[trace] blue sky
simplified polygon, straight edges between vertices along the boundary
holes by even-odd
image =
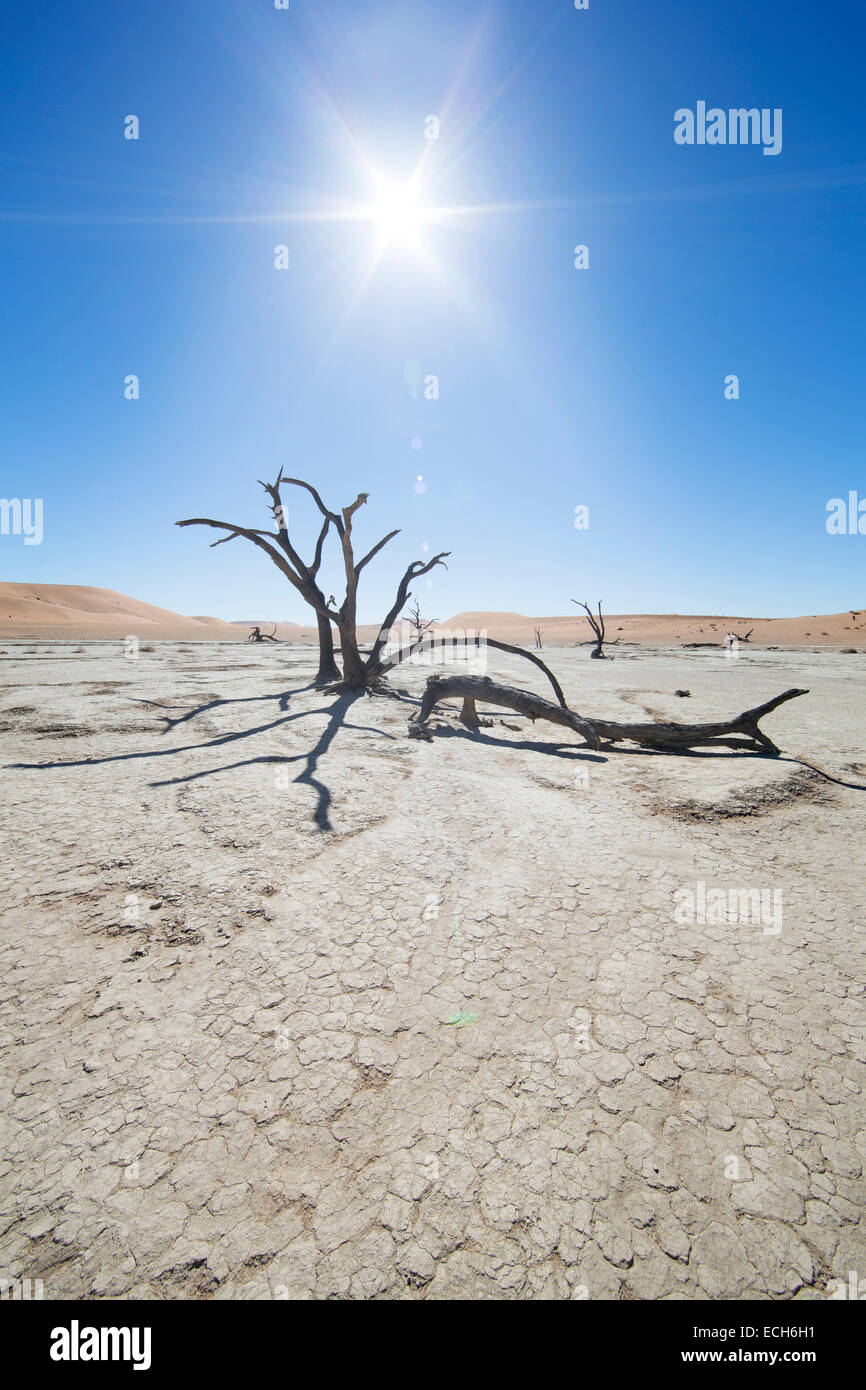
[[[268,0],[156,0],[146,5],[44,1],[3,11],[2,210],[2,496],[44,498],[43,544],[0,536],[3,579],[106,586],[185,613],[309,620],[309,612],[264,557],[242,540],[208,550],[216,534],[172,523],[199,514],[267,525],[259,479],[285,471],[313,480],[334,507],[371,494],[356,523],[360,546],[403,528],[362,577],[360,619],[380,617],[407,562],[441,549],[453,555],[417,592],[425,610],[443,619],[464,608],[565,614],[571,598],[604,599],[609,612],[818,613],[862,606],[866,536],[826,534],[826,501],[866,487],[864,460],[864,143],[862,5],[740,0],[713,7],[690,0],[591,0],[587,12],[560,0],[293,0],[287,13]],[[755,146],[677,146],[673,112],[697,104],[783,109],[783,152],[774,158]],[[400,185],[424,159],[418,194],[425,209],[482,209],[428,215],[413,244],[387,243],[382,222],[357,212],[381,207],[371,172]],[[318,526],[301,494],[289,500],[293,530],[309,551]],[[439,399],[409,390],[407,363],[439,378]],[[325,592],[338,591],[338,555],[332,550]],[[123,139],[126,115],[139,116],[140,139]],[[725,376],[740,376],[740,399],[725,400]],[[575,245],[589,246],[589,270],[574,269]],[[274,268],[275,245],[289,246],[290,269]],[[574,529],[574,507],[589,506],[589,529]],[[140,399],[124,399],[124,379],[139,376]],[[439,117],[439,140],[424,139],[427,116]]]

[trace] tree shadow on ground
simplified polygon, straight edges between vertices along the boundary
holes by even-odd
[[[305,753],[294,755],[268,754],[250,758],[218,767],[150,783],[153,788],[188,783],[223,772],[254,765],[288,765],[299,762],[305,763],[303,770],[292,780],[296,783],[309,786],[317,795],[317,804],[312,818],[320,830],[332,830],[329,817],[332,795],[328,786],[316,777],[319,760],[326,754],[341,727],[372,733],[390,740],[396,740],[396,735],[364,725],[348,723],[346,717],[349,709],[362,692],[346,692],[326,711],[320,709],[289,717],[295,719],[311,714],[326,712],[329,717],[327,725],[314,746]],[[281,719],[277,724],[289,722]]]
[[[610,754],[654,758],[666,757],[700,760],[736,757],[775,763],[790,763],[807,768],[831,783],[847,789],[866,791],[866,784],[848,781],[805,759],[783,753],[778,754],[761,748],[739,747],[720,744],[714,747],[671,749],[624,746],[620,743],[603,742],[596,754],[585,745],[576,745],[555,740],[540,742],[524,739],[518,741],[494,737],[482,728],[476,731],[463,726],[457,727],[443,724],[430,729],[431,740],[443,737],[459,737],[473,742],[512,750],[516,749],[555,755],[569,760],[607,762]]]
[[[446,725],[441,725],[430,730],[432,742],[441,738],[457,737],[473,743],[500,748],[511,751],[516,750],[552,755],[567,761],[604,763],[608,761],[607,757],[585,745],[577,745],[556,740],[538,741],[527,739],[514,740],[496,737],[481,729],[477,731],[464,727],[459,728]],[[422,724],[421,728],[430,727]]]
[[[169,758],[186,753],[195,753],[225,746],[267,733],[300,719],[323,714],[329,719],[326,728],[310,751],[296,755],[266,754],[177,777],[153,781],[148,784],[153,787],[176,785],[237,768],[258,764],[285,764],[304,762],[305,766],[293,781],[309,786],[316,794],[317,802],[312,819],[321,830],[332,829],[329,817],[332,795],[328,786],[317,777],[319,760],[326,754],[339,730],[343,727],[373,734],[394,741],[397,735],[367,725],[348,723],[346,717],[351,707],[364,691],[348,691],[339,695],[331,704],[287,715],[247,729],[235,731],[197,743],[96,757],[35,763],[17,763],[6,765],[9,770],[45,771],[81,767],[91,767],[156,758]],[[201,713],[220,704],[246,703],[278,698],[281,710],[287,708],[290,697],[314,687],[306,686],[298,690],[277,695],[214,701],[200,707]]]
[[[165,725],[162,734],[169,733],[175,728],[199,716],[226,705],[256,703],[278,699],[281,712],[287,710],[292,697],[317,688],[316,684],[311,682],[304,686],[282,692],[248,697],[214,697],[205,703],[193,707],[177,718],[173,718],[169,715],[156,715]],[[132,703],[137,703],[157,709],[170,710],[177,707],[163,702],[134,697],[128,697]]]

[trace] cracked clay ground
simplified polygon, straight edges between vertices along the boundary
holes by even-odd
[[[432,742],[406,737],[410,701],[317,694],[310,649],[164,642],[126,662],[119,643],[5,643],[0,721],[4,770],[0,1275],[42,1277],[47,1298],[822,1298],[853,1269],[866,1277],[862,1165],[866,1156],[862,853],[866,791],[863,655],[746,651],[735,663],[713,653],[624,650],[610,663],[588,662],[586,649],[547,651],[573,709],[611,718],[725,718],[795,685],[811,689],[767,718],[768,734],[837,777],[832,782],[796,763],[735,755],[675,756],[581,750],[578,737],[507,714],[474,736],[448,716],[434,718]],[[676,905],[697,887],[780,892],[782,922],[682,923]],[[488,674],[544,689],[526,665],[494,652]],[[417,696],[429,671],[403,668],[393,683]]]

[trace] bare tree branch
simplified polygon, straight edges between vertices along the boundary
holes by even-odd
[[[399,533],[400,533],[398,528],[387,535],[372,548],[370,552],[356,565],[355,570],[356,578],[371,559],[384,548],[385,545]]]
[[[277,540],[288,556],[298,573],[307,579],[314,581],[316,572],[313,568],[305,563],[292,544],[289,535],[287,518],[280,492],[281,475],[273,485],[259,480],[260,484],[270,498],[271,509],[278,526]],[[326,518],[325,528],[332,523]],[[317,546],[317,552],[321,549]]]
[[[320,681],[338,679],[340,673],[334,661],[331,622],[337,622],[338,614],[330,609],[316,581],[316,576],[327,531],[332,522],[327,516],[316,549],[316,556],[313,566],[306,565],[290,541],[287,521],[279,490],[280,482],[280,476],[274,484],[261,484],[270,497],[272,510],[279,529],[276,534],[257,528],[248,528],[210,518],[191,518],[177,522],[178,526],[203,525],[229,532],[213,545],[217,545],[241,536],[250,541],[263,551],[316,613],[319,638],[319,668],[318,677]]]
[[[342,522],[340,516],[326,507],[315,487],[301,479],[283,477],[282,472],[278,481],[298,486],[307,490],[313,497],[321,513],[331,521],[337,529],[339,534],[342,534]]]
[[[272,545],[262,539],[263,535],[272,536],[271,532],[263,532],[208,518],[190,518],[174,523],[181,528],[193,525],[202,525],[231,532],[230,536],[222,537],[223,541],[242,536],[249,540],[263,550],[299,592],[303,593],[304,587],[300,579],[292,570],[288,563]]]
[[[214,548],[219,545],[226,543],[236,538],[240,535],[245,533],[235,530],[229,535],[225,536],[210,544],[209,548]],[[262,530],[258,530],[254,533],[261,536],[267,536],[277,540],[279,538],[272,533]]]
[[[381,665],[379,661],[379,654],[387,639],[396,617],[410,596],[410,584],[439,564],[446,568],[445,559],[452,552],[441,552],[426,563],[416,561],[409,565],[400,582],[395,601],[382,623],[379,632],[366,662],[368,677],[381,674]]]
[[[310,572],[315,576],[317,576],[321,563],[324,542],[331,524],[330,519],[325,518],[316,546],[313,563],[310,567]]]
[[[533,663],[545,674],[555,693],[560,707],[567,710],[567,703],[559,682],[554,674],[541,659],[531,651],[487,637],[485,641],[487,646],[521,657]],[[411,656],[422,647],[425,641],[435,641],[435,636],[425,635],[397,653],[386,662],[380,664],[377,674],[383,674]],[[464,646],[472,648],[476,645],[470,638],[460,639],[450,638],[452,646],[459,642]]]

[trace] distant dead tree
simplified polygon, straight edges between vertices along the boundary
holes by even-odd
[[[597,618],[586,603],[579,603],[574,599],[570,600],[584,609],[595,636],[596,645],[590,655],[594,659],[606,659],[603,649],[605,638],[605,630],[601,607],[601,601],[598,602]]]
[[[275,642],[279,640],[275,637],[276,629],[275,624],[272,634],[263,634],[258,626],[253,627],[247,639],[248,643],[261,643],[266,641]]]
[[[537,626],[534,630],[535,644],[535,650],[543,650],[543,635],[541,630]]]
[[[754,629],[752,627],[745,635],[741,636],[733,632],[728,633],[726,637],[725,645],[731,645],[731,639],[744,643],[748,642]]]
[[[418,600],[407,614],[403,614],[401,618],[411,626],[415,635],[413,641],[421,641],[428,630],[437,622],[439,618],[424,619],[421,614]]]
[[[269,531],[201,517],[178,521],[177,526],[204,525],[229,532],[216,545],[242,536],[263,550],[317,614],[319,637],[319,667],[316,683],[342,679],[344,687],[361,688],[373,683],[384,671],[381,654],[396,616],[410,597],[410,586],[413,581],[444,561],[449,552],[442,552],[427,562],[416,561],[409,565],[398,586],[396,599],[382,623],[370,653],[364,659],[359,651],[357,637],[357,591],[360,575],[365,567],[400,530],[391,531],[359,560],[355,560],[352,536],[352,523],[355,513],[367,502],[368,494],[361,492],[352,504],[336,512],[326,506],[315,487],[301,479],[284,477],[281,471],[274,484],[260,483],[268,495],[277,530]],[[287,517],[280,490],[282,484],[301,487],[311,495],[323,518],[313,560],[309,565],[302,560],[289,537]],[[333,596],[327,601],[317,581],[325,540],[332,525],[340,539],[346,579],[346,594],[338,610]],[[343,662],[342,678],[334,657],[332,624],[337,628]]]

